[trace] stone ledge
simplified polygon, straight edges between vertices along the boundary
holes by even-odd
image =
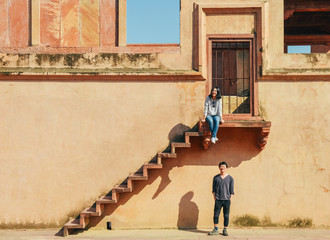
[[[286,75],[288,74],[280,75],[263,75],[260,79],[259,77],[259,81],[279,81],[277,82],[284,81],[326,81],[330,81],[330,72],[323,71],[327,74],[321,75],[303,75],[305,74],[297,75]]]
[[[271,123],[270,121],[258,120],[252,121],[254,120],[243,121],[245,120],[233,120],[229,121],[225,121],[225,123],[221,124],[220,124],[219,128],[227,128],[225,127],[233,128],[237,127],[244,128],[257,128],[259,134],[257,138],[257,145],[260,150],[264,149],[264,148],[267,143],[268,138],[270,131]],[[209,129],[209,126],[206,121],[202,122],[201,120],[199,123],[199,132],[201,132],[203,136],[203,141],[202,139],[204,149],[208,149],[210,145],[211,135],[211,133]]]
[[[94,73],[90,72],[80,72],[68,74],[22,74],[0,73],[0,81],[34,81],[38,82],[43,81],[51,81],[70,82],[75,81],[79,82],[86,81],[118,82],[130,82],[161,81],[165,82],[180,81],[205,81],[205,78],[201,74],[193,72],[166,72],[164,71],[151,74],[128,72],[107,73],[97,72]]]

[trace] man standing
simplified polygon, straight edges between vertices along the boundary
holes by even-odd
[[[214,229],[208,235],[215,235],[220,234],[218,229],[219,217],[220,212],[222,207],[223,207],[224,224],[223,233],[224,236],[228,236],[227,229],[229,222],[229,216],[231,200],[234,194],[234,181],[232,177],[226,173],[227,168],[228,166],[226,162],[220,162],[219,165],[220,174],[214,176],[213,180],[213,184],[212,191],[214,198],[215,202],[214,211]]]

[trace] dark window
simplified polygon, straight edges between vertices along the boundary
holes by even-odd
[[[329,0],[302,0],[298,1],[294,0],[284,0],[284,35],[285,33],[284,42],[285,47],[284,51],[288,53],[288,46],[293,45],[311,45],[311,53],[325,53],[330,52],[330,4]]]
[[[223,114],[247,114],[251,113],[250,88],[251,90],[250,57],[250,42],[212,42],[212,87],[218,86],[221,89],[223,106]]]

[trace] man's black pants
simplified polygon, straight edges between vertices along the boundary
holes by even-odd
[[[224,225],[224,227],[227,227],[229,223],[229,219],[230,207],[231,201],[229,200],[215,200],[214,212],[214,216],[213,221],[214,219],[214,224],[218,224],[219,222],[219,217],[221,210],[222,206],[223,207]]]

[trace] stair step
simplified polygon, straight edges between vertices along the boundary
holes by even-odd
[[[63,226],[70,229],[76,228],[78,229],[80,228],[84,228],[84,226],[80,224],[80,220],[78,219],[74,219],[69,221]]]
[[[147,163],[143,165],[145,167],[149,169],[159,169],[163,168],[163,165],[161,164],[151,163]]]
[[[117,201],[112,199],[112,197],[110,196],[104,196],[100,197],[97,201],[96,199],[96,203],[101,203],[105,204],[116,203]]]
[[[120,193],[127,192],[132,192],[132,188],[128,188],[127,185],[118,185],[113,189],[117,191],[116,192]]]
[[[172,142],[171,145],[171,153],[174,154],[175,152],[175,148],[177,147],[181,147],[179,148],[184,147],[191,147],[191,143],[187,142],[181,143],[183,142]]]
[[[85,217],[96,216],[100,216],[101,214],[101,212],[97,213],[99,212],[96,212],[96,208],[90,208],[92,207],[88,208],[87,208],[80,213],[80,215]]]
[[[120,193],[128,192],[132,192],[133,180],[148,180],[148,169],[160,169],[164,167],[161,163],[162,158],[175,158],[178,156],[175,152],[175,147],[191,147],[191,144],[188,139],[192,136],[203,136],[203,132],[185,132],[185,142],[171,142],[171,153],[166,152],[158,153],[157,158],[157,163],[151,162],[144,164],[142,168],[144,172],[137,172],[129,175],[126,181],[121,184],[114,187],[109,194],[111,196],[101,196],[96,202],[96,208],[92,207],[89,207],[83,210],[80,214],[80,218],[71,220],[66,223],[63,228],[63,237],[69,234],[71,229],[82,229],[86,227],[89,223],[90,217],[94,217],[101,216],[104,209],[104,204],[117,203]]]
[[[162,158],[176,158],[177,156],[177,154],[175,153],[158,153],[158,156]]]
[[[203,133],[201,132],[185,132],[185,135],[188,136],[203,136]]]
[[[172,142],[171,146],[172,144],[172,147],[191,147],[191,143],[187,143],[177,142]]]
[[[129,175],[129,176],[128,178],[132,180],[147,180],[148,178],[148,176],[143,176],[143,173],[136,173]]]

